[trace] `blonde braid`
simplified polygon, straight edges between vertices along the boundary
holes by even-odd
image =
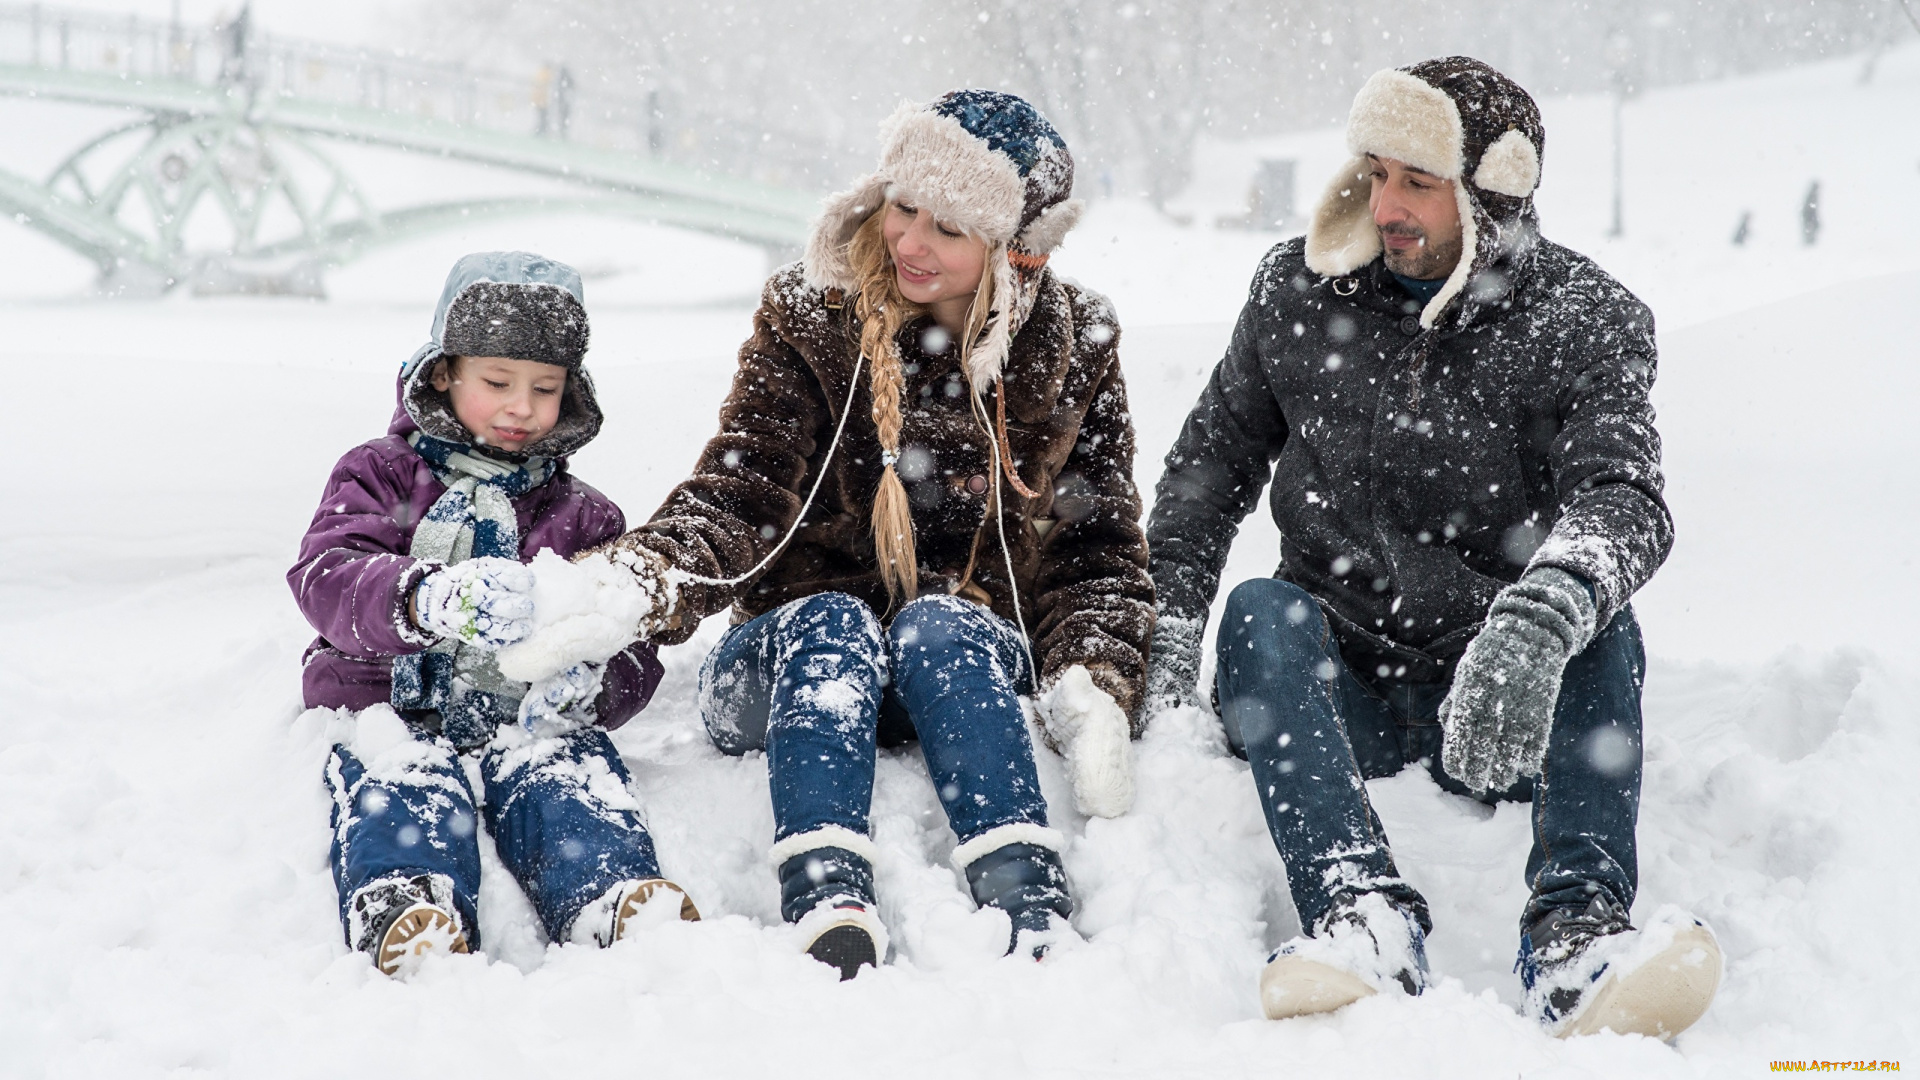
[[[854,306],[861,323],[860,348],[869,363],[873,416],[883,456],[883,471],[874,499],[871,524],[880,575],[891,600],[912,599],[917,591],[918,575],[910,500],[897,469],[903,420],[904,374],[896,340],[900,329],[925,311],[898,293],[895,274],[882,234],[884,207],[864,223],[851,241],[849,255],[862,284]]]

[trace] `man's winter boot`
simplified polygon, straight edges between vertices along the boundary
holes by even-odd
[[[1059,850],[1063,839],[1052,829],[1027,823],[997,827],[956,848],[952,861],[965,873],[972,895],[978,905],[1004,910],[1012,920],[1007,955],[1020,950],[1022,933],[1029,934],[1028,947],[1034,960],[1044,956],[1054,936],[1064,929],[1070,932],[1068,921],[1074,908]]]
[[[875,852],[871,840],[845,828],[830,826],[789,837],[774,846],[773,856],[781,884],[783,918],[796,926],[804,952],[839,971],[842,981],[853,978],[862,966],[876,966],[886,955],[888,936],[878,916],[874,896],[872,862]]]
[[[582,910],[573,923],[570,938],[579,944],[591,940],[603,948],[627,937],[656,915],[641,916],[642,910],[653,904],[662,905],[661,910],[671,908],[681,921],[699,921],[700,915],[693,902],[680,887],[663,878],[622,881]]]
[[[1554,909],[1522,934],[1517,965],[1526,993],[1526,1010],[1558,1037],[1592,1034],[1603,1030],[1671,1039],[1696,1022],[1705,1012],[1716,993],[1722,973],[1722,955],[1712,930],[1695,918],[1671,907],[1662,909],[1644,929],[1634,930],[1625,911],[1597,895],[1584,910]]]
[[[470,948],[454,901],[452,881],[442,875],[422,875],[411,878],[391,878],[374,881],[357,891],[348,905],[349,919],[348,936],[355,950],[369,954],[380,971],[390,976],[405,978],[414,973],[428,954],[467,953]]]
[[[1312,935],[1297,937],[1282,945],[1269,960],[1260,980],[1261,1001],[1267,1018],[1277,1019],[1331,1012],[1360,999],[1390,989],[1414,996],[1424,991],[1428,974],[1422,919],[1377,891],[1341,897],[1319,921]]]

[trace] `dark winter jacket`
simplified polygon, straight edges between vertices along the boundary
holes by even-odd
[[[1277,575],[1319,598],[1349,662],[1365,674],[1419,681],[1442,680],[1478,629],[1495,594],[1531,566],[1558,566],[1592,583],[1603,627],[1660,566],[1673,541],[1648,393],[1655,376],[1654,326],[1650,310],[1588,259],[1525,232],[1468,285],[1472,309],[1423,333],[1420,307],[1377,258],[1346,275],[1325,277],[1306,268],[1301,238],[1281,243],[1262,261],[1229,347],[1166,460],[1149,531],[1164,634],[1180,633],[1195,651],[1233,536],[1271,477],[1273,517],[1283,533]]]
[[[1131,716],[1138,711],[1153,617],[1153,596],[1133,472],[1134,436],[1117,352],[1118,326],[1105,299],[1045,273],[1041,275],[1035,307],[1011,343],[1004,370],[1010,449],[1019,474],[1037,499],[1025,499],[1004,482],[1004,528],[1024,619],[1043,679],[1082,663]],[[808,285],[797,263],[774,274],[765,291],[715,435],[702,452],[690,478],[672,492],[650,522],[621,541],[647,547],[683,570],[719,580],[747,573],[785,535],[818,475],[848,395],[857,357],[858,322],[835,294]],[[987,432],[972,410],[956,349],[932,355],[919,346],[925,320],[901,331],[906,393],[899,470],[910,494],[921,593],[958,593],[1014,620],[1014,599],[991,505],[994,469]],[[740,621],[820,591],[845,591],[885,615],[890,601],[876,569],[870,512],[883,469],[867,375],[861,375],[843,437],[816,502],[793,540],[768,569],[742,588],[681,585],[682,611],[693,617],[655,640],[685,640],[699,619],[733,604]],[[990,390],[985,397],[989,418],[996,403]]]
[[[414,526],[446,490],[405,439],[418,428],[403,408],[396,411],[387,436],[355,447],[336,464],[288,579],[300,608],[321,636],[307,649],[303,678],[305,706],[356,709],[390,701],[392,658],[425,650],[437,640],[411,625],[407,601],[420,579],[438,566],[409,557]],[[548,547],[566,558],[621,535],[626,525],[618,507],[596,490],[571,476],[562,460],[548,481],[514,500],[525,559]],[[596,709],[601,726],[617,727],[645,707],[662,675],[654,645],[640,641],[615,656],[608,665]]]

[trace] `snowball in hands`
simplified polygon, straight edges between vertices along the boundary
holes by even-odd
[[[498,653],[498,667],[505,677],[536,684],[583,660],[602,665],[640,635],[642,624],[667,601],[664,583],[643,579],[633,570],[596,553],[573,563],[546,549],[531,560],[533,613],[532,631],[523,641]]]
[[[1543,764],[1565,665],[1593,639],[1597,618],[1594,600],[1580,578],[1553,567],[1531,569],[1494,599],[1485,625],[1461,657],[1451,688],[1438,713],[1444,732],[1442,763],[1447,772],[1474,792],[1505,791],[1524,776],[1538,776]]]
[[[1092,817],[1118,817],[1129,810],[1134,796],[1131,737],[1128,719],[1113,698],[1094,683],[1088,669],[1076,664],[1060,674],[1040,698],[1039,709],[1048,734],[1060,748],[1066,760],[1077,810]]]
[[[422,578],[413,596],[415,620],[422,629],[484,649],[498,649],[528,636],[534,612],[534,579],[528,568],[512,560],[493,557],[479,557],[441,568]]]
[[[600,691],[605,665],[583,660],[531,684],[521,702],[518,719],[523,728],[534,734],[556,733],[592,725],[596,720],[594,705]]]

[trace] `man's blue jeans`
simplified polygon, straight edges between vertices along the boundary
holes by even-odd
[[[1343,894],[1382,891],[1430,925],[1424,899],[1400,876],[1362,781],[1394,774],[1422,759],[1443,790],[1469,795],[1441,766],[1443,734],[1436,717],[1450,684],[1363,680],[1350,671],[1315,599],[1296,585],[1272,578],[1241,583],[1229,597],[1219,634],[1216,685],[1220,712],[1232,749],[1249,761],[1270,831],[1286,865],[1295,905],[1307,933]],[[1532,894],[1520,924],[1524,929],[1554,908],[1584,909],[1597,891],[1630,911],[1637,884],[1635,833],[1641,776],[1641,694],[1645,665],[1640,631],[1630,609],[1623,609],[1566,668],[1542,774],[1484,801],[1531,801],[1534,839],[1525,874]]]
[[[345,745],[334,745],[325,774],[332,797],[332,859],[344,927],[351,898],[362,887],[387,877],[435,874],[449,878],[470,945],[479,949],[477,911],[481,867],[476,826],[483,820],[501,860],[529,897],[551,940],[564,941],[581,909],[620,882],[660,877],[654,846],[627,788],[631,776],[603,729],[589,728],[554,737],[493,742],[479,759],[486,805],[479,812],[458,752],[445,737],[417,730],[404,760],[379,759],[384,771],[374,773]]]
[[[713,744],[729,755],[765,749],[770,773],[776,841],[831,825],[867,834],[877,744],[900,745],[917,736],[939,799],[961,843],[1007,823],[1047,823],[1026,722],[1017,695],[1033,683],[1019,631],[981,605],[943,594],[911,600],[884,629],[864,601],[831,591],[800,599],[729,630],[702,667],[701,711]]]

